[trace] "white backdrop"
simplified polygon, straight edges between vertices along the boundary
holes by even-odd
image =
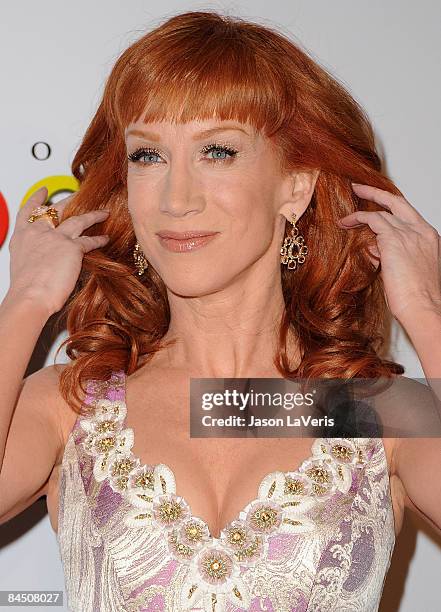
[[[216,9],[278,27],[302,45],[346,86],[367,111],[373,123],[389,175],[415,207],[441,232],[441,187],[439,182],[441,126],[439,115],[441,104],[440,70],[441,58],[441,5],[438,1],[372,0],[368,3],[361,0],[308,1],[290,0],[219,2],[206,3],[164,0],[160,3],[140,1],[41,0],[36,2],[2,1],[0,31],[1,114],[0,181],[0,300],[5,295],[9,282],[9,253],[7,248],[16,212],[24,198],[42,182],[65,190],[53,197],[52,202],[67,196],[72,184],[70,165],[77,146],[97,106],[105,80],[116,59],[129,44],[167,17],[188,10]],[[55,535],[50,526],[43,497],[34,506],[0,527],[0,589],[38,589],[63,590],[64,582]],[[382,612],[412,612],[416,609],[432,612],[440,610],[441,542],[419,519],[407,513],[405,524],[397,542],[381,608]],[[424,377],[417,357],[401,328],[395,323],[390,355],[406,367],[406,376]],[[35,351],[26,374],[52,363],[55,349],[64,337],[53,338],[45,329]]]

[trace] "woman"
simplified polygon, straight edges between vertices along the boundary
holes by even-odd
[[[403,374],[403,366],[380,357],[389,310],[409,334],[428,378],[440,377],[441,291],[438,272],[439,236],[383,173],[368,119],[348,92],[292,42],[269,28],[205,11],[176,15],[136,42],[120,56],[108,79],[101,104],[72,163],[72,171],[82,185],[78,193],[49,208],[40,209],[48,193],[37,191],[19,212],[11,242],[11,284],[0,310],[1,451],[1,520],[7,521],[45,493],[63,559],[69,603],[72,610],[249,610],[298,611],[311,610],[377,610],[396,535],[400,532],[405,505],[419,513],[437,530],[441,530],[441,490],[420,473],[439,473],[441,440],[361,438],[191,439],[188,434],[188,379],[216,377],[320,378],[391,377]],[[42,325],[58,310],[67,318],[69,364],[44,368],[21,381]]]

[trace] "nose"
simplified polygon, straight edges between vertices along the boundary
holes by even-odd
[[[198,180],[184,158],[176,158],[170,163],[165,177],[163,188],[160,199],[160,208],[161,212],[178,217],[200,212],[204,207],[204,200],[203,195],[198,186]]]

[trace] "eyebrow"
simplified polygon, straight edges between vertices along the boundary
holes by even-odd
[[[249,136],[249,133],[244,129],[235,125],[227,126],[216,127],[200,131],[193,136],[192,140],[196,141],[212,135],[219,132],[229,131],[234,130],[238,130]],[[160,135],[149,131],[137,129],[131,129],[126,132],[126,137],[130,135],[137,136],[149,139],[156,142],[160,142]]]

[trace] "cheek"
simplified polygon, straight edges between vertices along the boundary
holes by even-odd
[[[266,243],[271,240],[274,230],[274,206],[272,194],[259,192],[257,190],[251,189],[247,191],[242,190],[240,195],[236,194],[224,202],[224,211],[231,224],[230,228],[230,233],[233,238],[239,240],[243,240],[247,242],[255,241],[258,243]]]
[[[232,219],[232,224],[223,246],[220,250],[219,257],[223,262],[219,267],[230,273],[239,271],[253,264],[263,256],[270,249],[274,236],[274,221],[267,210],[261,209],[257,205]]]
[[[148,203],[151,203],[152,199],[149,195],[151,191],[146,184],[146,182],[136,177],[131,177],[127,182],[128,209],[131,216],[134,221],[137,221],[146,215]]]
[[[140,176],[133,175],[129,175],[127,181],[127,190],[129,198],[135,199],[135,200],[147,192],[149,187],[145,180],[143,181]]]

